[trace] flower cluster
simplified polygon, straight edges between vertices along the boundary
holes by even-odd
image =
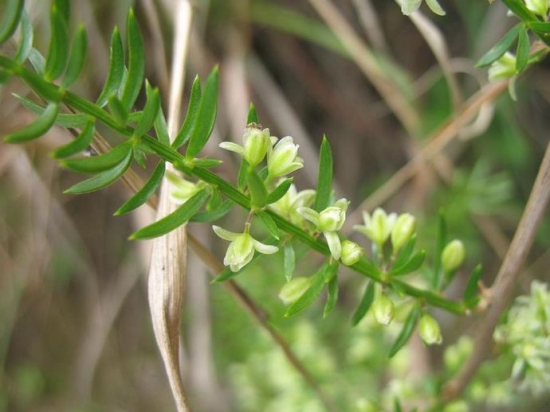
[[[531,285],[531,292],[529,296],[522,296],[518,297],[509,312],[506,321],[496,329],[494,336],[496,341],[508,346],[515,357],[515,361],[512,368],[512,379],[521,382],[521,387],[531,391],[536,394],[548,393],[550,386],[550,295],[547,284],[535,281]]]

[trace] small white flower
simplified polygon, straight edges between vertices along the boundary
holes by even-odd
[[[320,213],[308,207],[301,207],[297,210],[300,215],[315,225],[318,230],[322,232],[327,242],[329,248],[334,259],[339,260],[341,256],[342,248],[340,238],[336,232],[341,229],[345,221],[346,213],[349,203],[345,198],[337,200],[334,205],[327,208],[320,212]]]
[[[516,56],[509,52],[506,52],[504,55],[494,62],[491,65],[488,70],[488,77],[490,81],[495,81],[510,78],[516,75]]]
[[[246,228],[244,233],[235,233],[214,225],[213,228],[214,232],[221,238],[225,240],[231,241],[224,258],[224,265],[229,267],[233,272],[237,272],[249,263],[252,259],[255,251],[264,254],[272,254],[278,252],[278,247],[271,245],[267,245],[260,242],[253,238],[248,232],[248,227]]]
[[[356,243],[345,239],[342,243],[341,262],[345,265],[350,266],[356,263],[360,260],[364,253],[363,249]]]
[[[251,125],[247,127],[243,136],[243,146],[232,142],[222,142],[219,146],[224,149],[238,153],[253,167],[257,166],[262,161],[277,139],[274,137],[270,136],[269,129],[260,129],[255,125]]]
[[[302,207],[309,207],[312,203],[315,197],[316,191],[310,189],[297,192],[296,186],[293,183],[283,197],[269,206],[278,214],[300,227],[304,227],[305,221],[303,217],[298,213],[298,209]]]
[[[293,143],[293,137],[287,136],[278,141],[272,150],[268,152],[268,173],[271,178],[275,178],[284,176],[294,171],[303,167],[303,160],[298,155],[298,151],[299,145]]]
[[[546,19],[546,14],[547,16],[550,1],[548,0],[525,0],[525,3],[528,9],[538,15]]]
[[[397,214],[393,213],[387,215],[383,209],[377,208],[371,215],[363,211],[364,225],[358,225],[354,226],[354,229],[368,237],[381,248],[385,242],[386,242],[390,235],[397,218]]]
[[[394,225],[393,226],[391,234],[391,240],[394,253],[397,253],[401,247],[405,245],[413,235],[414,233],[416,222],[415,218],[411,214],[405,213],[398,216]]]

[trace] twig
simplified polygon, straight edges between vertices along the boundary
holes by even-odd
[[[474,341],[474,348],[470,357],[454,381],[448,383],[445,387],[443,392],[447,399],[455,398],[463,391],[487,356],[492,343],[493,333],[501,315],[508,305],[515,285],[521,274],[521,270],[534,239],[550,198],[550,142],[547,148],[525,209],[509,249],[490,290],[490,306],[485,316],[478,326]]]

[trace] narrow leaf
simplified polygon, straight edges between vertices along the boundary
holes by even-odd
[[[117,93],[121,84],[124,74],[124,53],[122,41],[119,30],[116,26],[111,37],[110,52],[110,65],[108,75],[102,91],[97,101],[98,106],[103,107],[108,103],[109,99]]]
[[[13,34],[17,28],[23,11],[24,1],[22,0],[8,0],[4,10],[4,15],[1,23],[0,24],[0,44],[8,40]]]
[[[130,149],[127,153],[125,158],[119,164],[112,168],[96,175],[91,178],[81,182],[63,192],[67,194],[81,194],[96,191],[106,187],[118,180],[126,171],[129,167],[132,161],[132,152]]]
[[[53,102],[48,104],[48,105],[41,115],[33,122],[24,128],[6,136],[4,140],[10,143],[21,143],[36,139],[44,135],[53,125],[57,116],[59,107],[58,103]]]
[[[446,224],[443,212],[441,210],[438,215],[438,230],[436,240],[433,268],[432,280],[431,284],[432,290],[437,290],[441,287],[444,274],[441,268],[441,255],[443,250],[445,246],[446,236]]]
[[[392,266],[397,267],[402,266],[406,262],[410,260],[413,251],[416,244],[417,237],[414,234],[401,249],[398,253],[396,258]]]
[[[477,265],[471,274],[464,292],[463,299],[466,306],[470,308],[476,305],[479,299],[479,294],[478,296],[479,288],[479,282],[481,278],[482,272],[482,265]]]
[[[260,123],[259,118],[254,105],[253,103],[250,103],[249,110],[247,117],[247,125],[252,123],[257,124],[259,124]]]
[[[93,120],[89,120],[84,127],[78,137],[69,143],[59,148],[52,153],[52,157],[58,159],[66,158],[72,156],[81,152],[90,146],[94,136],[95,125]]]
[[[256,214],[264,224],[271,236],[278,240],[279,240],[279,230],[277,225],[274,220],[273,220],[269,214],[262,210],[256,212]]]
[[[328,283],[328,288],[327,299],[325,305],[323,314],[323,318],[326,318],[333,310],[336,305],[338,298],[338,279],[335,275]]]
[[[392,276],[400,276],[411,273],[415,271],[420,268],[420,267],[424,261],[426,253],[422,250],[413,255],[413,257],[407,262],[399,266],[392,267],[389,273]]]
[[[45,77],[49,80],[54,80],[61,76],[65,70],[68,58],[69,45],[68,28],[67,22],[62,14],[55,5],[52,6],[51,17],[51,35],[50,44],[45,67]]]
[[[276,202],[282,198],[287,192],[291,185],[293,181],[292,177],[287,179],[283,180],[272,192],[268,194],[267,199],[267,204],[271,204]]]
[[[123,161],[131,150],[131,146],[128,144],[123,144],[114,148],[110,151],[104,154],[100,155],[74,159],[66,159],[60,162],[62,165],[74,171],[85,173],[95,173],[105,171],[111,169]]]
[[[373,281],[369,280],[366,287],[365,291],[359,305],[352,318],[352,325],[355,326],[361,321],[366,314],[370,308],[373,302],[375,294],[375,289]]]
[[[157,117],[154,124],[155,131],[158,139],[163,145],[170,146],[170,139],[168,131],[167,126],[166,120],[162,108],[158,113]]]
[[[333,162],[331,148],[325,135],[323,139],[320,150],[318,180],[316,196],[313,209],[319,212],[323,210],[329,206],[332,188],[333,168]]]
[[[222,202],[216,207],[206,211],[195,214],[189,221],[196,222],[210,222],[215,221],[220,219],[229,213],[234,205],[234,201],[227,199]]]
[[[145,56],[141,32],[132,9],[129,10],[127,21],[127,32],[128,54],[128,74],[121,97],[121,103],[126,110],[130,111],[134,104],[139,94],[143,82],[145,67]]]
[[[250,169],[247,174],[247,182],[251,197],[251,201],[252,205],[261,208],[267,205],[267,190],[264,183],[257,173],[254,169]]]
[[[119,208],[113,215],[121,215],[133,211],[147,202],[155,192],[160,185],[165,172],[165,161],[160,161],[150,177],[143,187],[138,191]]]
[[[298,313],[302,311],[312,304],[319,296],[324,288],[325,287],[324,270],[327,265],[325,265],[314,274],[310,287],[304,293],[300,298],[289,306],[284,316],[289,317]]]
[[[72,49],[69,59],[66,72],[61,85],[66,88],[73,84],[78,78],[84,66],[86,60],[87,46],[87,34],[84,26],[80,25],[77,29],[73,42]]]
[[[520,72],[524,70],[527,65],[529,58],[529,53],[530,43],[528,34],[525,25],[521,25],[520,27],[517,47],[516,56],[516,72]]]
[[[504,35],[499,42],[484,55],[482,56],[476,64],[476,67],[481,67],[489,65],[497,60],[508,51],[518,36],[520,27],[520,24],[515,26]]]
[[[130,239],[144,239],[158,237],[170,232],[179,227],[187,223],[199,210],[205,203],[210,195],[210,191],[206,188],[199,191],[175,211],[154,223],[137,231],[130,236]]]
[[[89,115],[82,113],[58,113],[54,123],[64,128],[80,128],[86,125],[89,120]],[[37,104],[26,98],[16,94],[12,95],[26,108],[37,115],[41,115],[45,110],[45,108]]]
[[[401,331],[389,351],[389,357],[392,357],[407,343],[415,329],[417,323],[421,313],[422,309],[419,305],[415,305],[410,312],[405,322]]]
[[[187,112],[184,122],[172,145],[173,148],[178,149],[189,140],[192,131],[195,126],[201,102],[202,91],[199,77],[196,76],[192,85]]]
[[[294,274],[296,264],[295,251],[292,243],[289,241],[284,244],[283,271],[287,282],[291,280]]]
[[[18,63],[22,63],[26,61],[32,49],[33,39],[34,36],[32,24],[29,16],[27,12],[23,9],[21,16],[20,35],[19,44],[14,60],[18,62]]]
[[[114,116],[120,126],[125,126],[127,122],[129,114],[122,102],[115,96],[111,96],[108,102],[108,105],[112,115]]]
[[[538,20],[534,13],[531,12],[522,1],[516,0],[501,0],[508,8],[511,11],[522,20],[525,22],[534,21],[538,21]]]
[[[216,116],[217,108],[217,101],[219,82],[219,77],[218,68],[216,67],[209,76],[206,82],[203,95],[201,99],[200,106],[197,115],[196,121],[192,130],[186,153],[186,158],[193,158],[197,156],[207,142],[213,128]]]
[[[57,9],[64,20],[68,22],[69,21],[70,13],[70,1],[72,0],[54,0],[54,4]]]
[[[206,168],[210,168],[215,167],[223,163],[222,161],[218,159],[208,158],[197,158],[193,159],[192,164],[197,167]]]
[[[37,73],[42,74],[44,73],[46,60],[45,59],[43,55],[36,49],[35,48],[31,48],[30,52],[28,57],[31,64]]]
[[[147,101],[143,111],[143,114],[136,127],[134,131],[134,135],[140,137],[147,133],[151,128],[157,118],[158,113],[160,109],[160,94],[158,89],[152,89],[147,83]]]

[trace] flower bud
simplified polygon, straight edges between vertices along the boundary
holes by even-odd
[[[394,253],[400,250],[402,246],[404,246],[412,236],[414,234],[416,221],[414,217],[411,214],[405,213],[400,215],[399,215],[392,229],[391,236],[391,240],[393,248]]]
[[[302,276],[300,277],[294,277],[283,286],[280,291],[278,296],[282,300],[284,304],[288,306],[298,300],[307,290],[311,284],[311,278]]]
[[[358,225],[354,226],[354,229],[362,233],[371,239],[376,244],[381,248],[391,234],[397,216],[394,212],[388,215],[382,208],[377,208],[371,215],[363,211],[363,216],[365,225]]]
[[[334,205],[327,208],[320,212],[319,217],[319,224],[318,229],[323,232],[330,231],[328,232],[333,232],[341,229],[345,221],[347,208],[349,203],[346,199],[339,199]]]
[[[495,81],[510,78],[516,75],[516,58],[511,52],[506,52],[503,56],[496,61],[492,63],[488,70],[488,76],[490,81]]]
[[[359,261],[362,256],[364,252],[362,248],[356,243],[348,240],[344,240],[341,245],[341,262],[345,265],[350,266],[354,264]]]
[[[452,272],[458,268],[464,261],[465,257],[465,248],[463,243],[459,240],[454,240],[447,244],[447,245],[444,249],[441,256],[442,264],[443,268],[446,273]]]
[[[275,178],[284,176],[298,169],[303,167],[303,159],[297,156],[299,145],[294,144],[292,137],[288,136],[281,139],[275,146],[272,151],[268,153],[268,173],[270,177]]]
[[[253,167],[257,166],[265,157],[271,145],[269,129],[265,129],[261,130],[255,127],[247,127],[247,128],[243,137],[244,145],[244,157],[249,164]]]
[[[373,314],[377,322],[382,325],[387,326],[392,320],[394,316],[394,305],[393,301],[383,294],[382,294],[376,298],[372,306]]]
[[[528,9],[538,15],[544,18],[545,19],[548,12],[549,4],[549,0],[525,0],[525,3]]]
[[[442,343],[442,338],[440,329],[439,325],[435,319],[429,314],[425,313],[421,318],[418,325],[418,330],[421,338],[427,345],[440,344]]]

